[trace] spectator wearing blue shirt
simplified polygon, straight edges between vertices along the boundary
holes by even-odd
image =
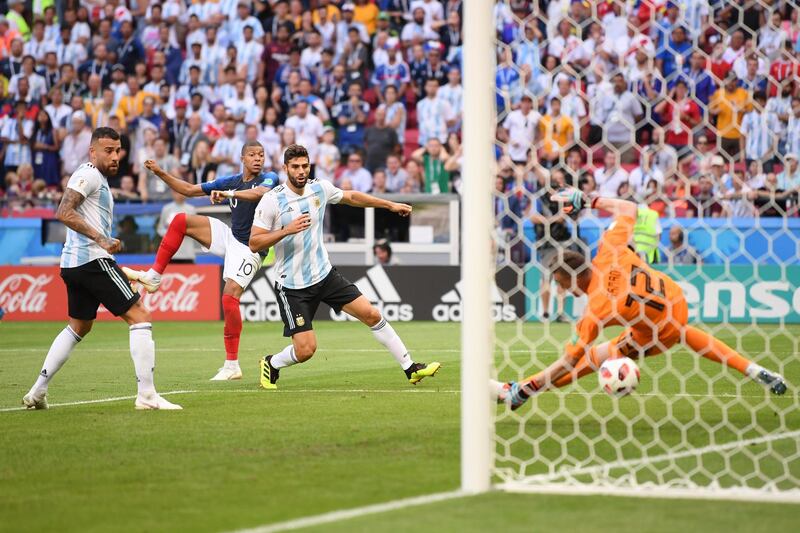
[[[518,104],[522,95],[522,83],[520,74],[516,68],[514,68],[511,50],[507,47],[502,53],[501,60],[503,62],[498,65],[495,78],[496,86],[496,102],[498,114],[504,111],[508,112]]]
[[[663,48],[656,58],[656,65],[662,72],[665,79],[670,80],[676,71],[680,72],[682,65],[688,62],[688,59],[692,52],[693,46],[691,42],[686,39],[686,31],[683,26],[677,25],[672,28],[671,37],[668,46]]]
[[[701,105],[700,107],[704,114],[712,95],[717,89],[712,77],[706,67],[706,56],[701,52],[698,51],[691,54],[689,64],[684,67],[684,78],[687,82],[689,89],[689,94],[693,96]],[[674,85],[675,79],[671,85]]]
[[[333,108],[332,115],[338,126],[338,142],[340,150],[345,153],[351,152],[360,147],[364,147],[364,136],[366,119],[369,113],[369,104],[361,99],[361,86],[357,83],[351,83],[348,88],[348,100],[337,104]]]
[[[664,50],[669,42],[673,27],[677,25],[680,13],[680,9],[678,5],[674,0],[669,0],[665,6],[665,12],[662,18],[655,23],[651,36],[655,42],[656,46],[656,53],[659,54]]]
[[[379,87],[379,99],[382,95],[388,85],[394,86],[400,94],[405,94],[407,86],[410,81],[409,67],[398,59],[399,51],[399,47],[395,47],[389,51],[389,57],[388,62],[377,67],[372,76],[372,85]]]
[[[145,60],[145,53],[144,48],[140,40],[134,33],[134,29],[133,22],[127,20],[122,22],[120,29],[121,39],[116,49],[117,59],[117,63],[122,64],[125,68],[126,74],[134,74],[135,65],[140,62]]]

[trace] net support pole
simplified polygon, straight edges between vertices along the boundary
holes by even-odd
[[[461,489],[469,494],[489,491],[493,456],[493,416],[488,384],[494,343],[494,323],[491,314],[491,290],[494,280],[492,188],[495,165],[493,150],[495,127],[494,95],[495,63],[493,24],[493,2],[489,0],[472,0],[464,3],[463,84],[464,88],[463,111],[462,253],[461,268],[462,284],[461,385]]]

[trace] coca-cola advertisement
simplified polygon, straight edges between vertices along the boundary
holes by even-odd
[[[152,312],[154,320],[182,320],[187,321],[220,320],[220,274],[218,265],[171,265],[163,276],[159,291],[151,294],[141,290],[143,304]],[[0,307],[6,312],[2,320],[27,321],[65,320],[67,316],[67,303],[66,290],[57,266],[0,266]],[[114,316],[101,306],[98,312],[97,320],[114,320]],[[129,265],[133,268],[149,268],[146,266]]]

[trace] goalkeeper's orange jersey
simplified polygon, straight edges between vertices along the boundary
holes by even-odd
[[[586,310],[577,325],[577,338],[566,346],[567,355],[581,357],[597,337],[604,326],[621,325],[631,328],[638,338],[655,338],[672,316],[672,308],[685,302],[681,288],[664,273],[652,269],[628,246],[636,219],[626,216],[616,218],[603,237],[596,256],[592,262],[592,277],[587,291],[588,303]]]

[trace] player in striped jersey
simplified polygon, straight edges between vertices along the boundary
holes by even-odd
[[[159,247],[153,267],[146,272],[122,268],[129,279],[139,281],[150,293],[158,290],[162,275],[171,259],[180,247],[186,234],[198,242],[210,253],[224,258],[223,278],[225,282],[222,298],[224,321],[224,340],[226,355],[225,362],[211,381],[240,380],[242,375],[238,359],[242,322],[239,299],[261,266],[261,257],[247,248],[257,200],[278,183],[278,176],[273,172],[263,173],[264,149],[258,141],[247,141],[241,149],[241,156],[244,172],[201,184],[191,184],[164,171],[152,160],[145,161],[145,167],[161,179],[171,188],[182,195],[190,197],[209,195],[214,203],[230,199],[232,229],[218,219],[205,216],[180,214],[174,217]],[[254,195],[252,201],[240,201],[231,196],[236,191],[251,191]]]
[[[277,271],[276,290],[279,296],[281,314],[284,324],[284,336],[292,338],[292,343],[276,354],[265,356],[261,362],[261,386],[267,389],[275,389],[280,369],[306,361],[312,357],[317,347],[312,321],[320,303],[325,303],[337,312],[344,311],[370,327],[376,339],[389,350],[405,372],[407,378],[413,385],[438,371],[440,364],[436,362],[428,364],[414,362],[399,336],[381,314],[353,284],[340,275],[330,262],[323,241],[323,221],[327,205],[339,203],[356,207],[382,208],[406,217],[411,213],[411,206],[382,199],[356,191],[342,191],[325,180],[309,181],[310,163],[307,151],[304,147],[296,144],[288,147],[284,155],[284,169],[288,177],[287,181],[262,197],[257,207],[249,243],[250,250],[261,253],[275,246]],[[256,193],[252,191],[236,191],[235,197],[241,199],[253,198]]]
[[[135,402],[136,409],[182,409],[158,395],[154,385],[155,347],[152,337],[151,315],[143,305],[114,260],[113,254],[121,249],[121,242],[111,236],[114,204],[106,176],[114,175],[118,172],[121,146],[119,134],[114,129],[102,127],[93,131],[89,151],[89,162],[79,166],[70,178],[56,216],[67,228],[67,235],[61,258],[61,275],[67,288],[69,321],[67,327],[56,336],[45,359],[40,375],[22,402],[27,408],[46,409],[49,382],[67,360],[75,346],[91,331],[100,303],[116,316],[122,317],[130,326],[130,348],[137,380],[138,392]]]

